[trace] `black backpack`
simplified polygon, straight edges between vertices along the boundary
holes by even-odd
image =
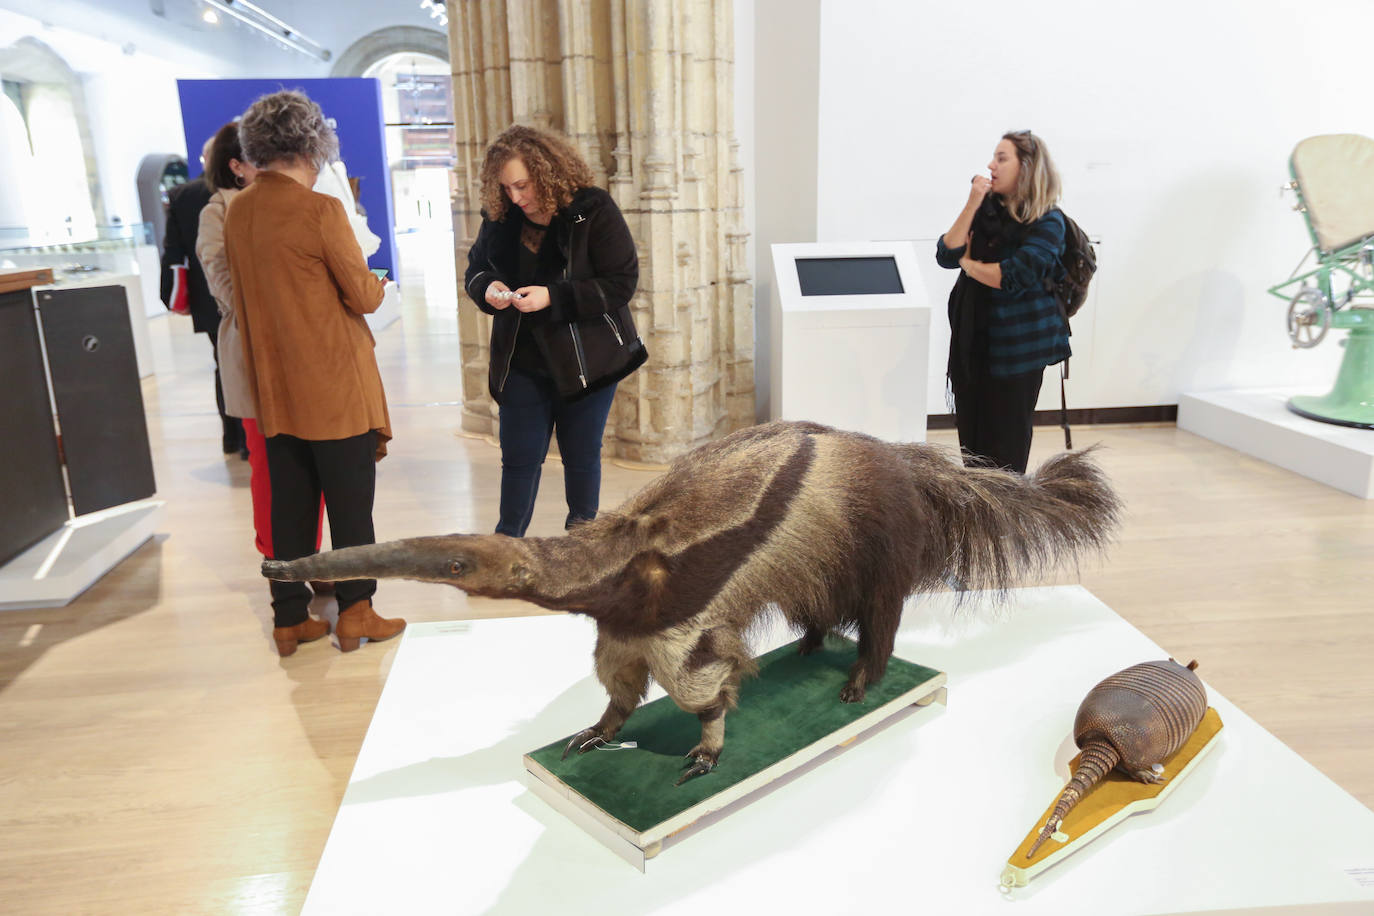
[[[1060,257],[1061,269],[1053,279],[1046,278],[1045,287],[1055,298],[1066,324],[1081,308],[1086,301],[1088,286],[1097,268],[1096,254],[1088,236],[1076,222],[1060,210],[1065,223],[1065,247]],[[1065,436],[1065,449],[1072,449],[1071,433],[1067,417],[1067,408],[1064,382],[1068,377],[1068,359],[1061,366],[1061,423]]]
[[[1088,236],[1077,223],[1061,211],[1065,224],[1065,246],[1060,259],[1062,269],[1055,278],[1046,280],[1046,289],[1054,295],[1066,320],[1076,315],[1086,301],[1089,284],[1097,268],[1097,262],[1095,250]]]

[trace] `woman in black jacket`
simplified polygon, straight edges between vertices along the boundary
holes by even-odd
[[[947,375],[953,399],[959,440],[966,464],[999,467],[1021,473],[1026,472],[1032,439],[1033,416],[1045,369],[1070,357],[1067,323],[1045,281],[1058,275],[1066,228],[1062,213],[1055,207],[1060,194],[1060,179],[1043,140],[1029,131],[1004,133],[988,166],[991,177],[975,176],[965,205],[949,230],[937,242],[936,260],[942,267],[962,269],[948,300],[951,338]]]
[[[637,369],[648,357],[634,326],[629,305],[637,285],[639,261],[626,221],[608,192],[593,186],[591,170],[568,141],[551,133],[527,126],[513,126],[500,135],[487,150],[480,177],[484,220],[470,252],[464,287],[479,309],[493,316],[490,346],[489,391],[499,407],[502,465],[499,532],[520,538],[528,528],[551,435],[557,433],[568,507],[566,527],[594,518],[599,505],[601,440],[618,381]]]

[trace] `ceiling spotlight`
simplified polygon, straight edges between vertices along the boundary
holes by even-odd
[[[436,20],[441,27],[447,28],[449,18],[445,3],[445,0],[420,0],[420,7],[429,13],[432,19]]]
[[[216,11],[234,18],[243,24],[255,29],[271,39],[286,47],[321,61],[329,61],[332,56],[330,51],[262,8],[247,0],[202,0],[211,12]]]
[[[209,24],[214,25],[219,23],[219,17],[213,8],[206,8],[202,15],[202,20]]]

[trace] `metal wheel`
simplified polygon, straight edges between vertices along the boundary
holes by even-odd
[[[1331,324],[1331,308],[1321,291],[1313,287],[1304,287],[1291,300],[1287,316],[1287,329],[1294,348],[1311,348],[1317,346],[1325,336]]]

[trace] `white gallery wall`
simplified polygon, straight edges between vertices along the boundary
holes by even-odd
[[[950,226],[1003,130],[1031,128],[1046,139],[1064,177],[1064,209],[1101,243],[1093,297],[1074,323],[1071,408],[1177,404],[1180,392],[1249,387],[1329,388],[1341,354],[1335,334],[1314,350],[1292,350],[1284,328],[1286,305],[1265,290],[1286,277],[1310,244],[1302,218],[1279,193],[1293,145],[1306,136],[1337,131],[1374,135],[1374,111],[1367,102],[1368,37],[1374,33],[1374,4],[1363,0],[1303,1],[1182,0],[1113,4],[1058,0],[961,4],[884,0],[819,0],[819,36],[815,240],[912,239],[918,245],[933,313],[930,413],[944,412],[943,369],[948,342],[944,305],[955,275],[933,264],[934,239]],[[768,170],[799,171],[798,163],[766,158],[760,137],[754,150],[758,246],[785,239],[768,237],[766,207],[805,196],[770,188]],[[756,0],[754,61],[740,60],[741,71],[786,54],[786,42],[772,39],[774,3]],[[756,71],[752,97],[761,135],[764,112],[797,108],[804,123],[808,104],[777,85],[773,97]],[[1049,375],[1040,407],[1058,406]],[[760,256],[759,285],[772,284]],[[812,4],[801,2],[791,15],[806,17]]]

